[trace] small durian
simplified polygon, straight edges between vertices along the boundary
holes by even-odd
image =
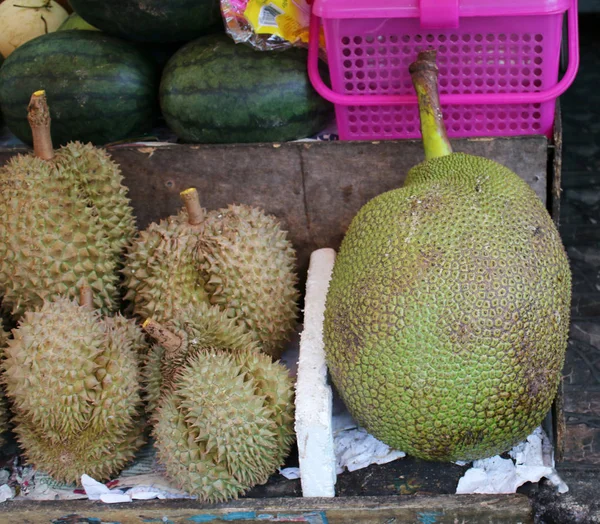
[[[181,193],[185,206],[178,214],[160,222],[151,224],[139,237],[128,254],[124,275],[128,291],[125,299],[133,302],[133,312],[138,316],[164,322],[174,317],[178,308],[188,304],[197,305],[203,302],[215,305],[250,333],[265,353],[278,358],[295,327],[298,310],[297,276],[295,272],[295,252],[277,220],[256,208],[242,205],[232,205],[225,209],[207,212],[201,207],[196,190],[192,188]]]
[[[93,310],[91,288],[82,285],[80,304],[66,297],[57,297],[53,302],[45,301],[38,310],[25,312],[5,350],[6,358],[3,363],[6,392],[12,403],[16,436],[28,461],[61,482],[77,482],[84,473],[103,481],[122,469],[144,442],[138,366],[139,343],[143,335],[133,322],[119,316],[103,318],[98,310]]]
[[[157,341],[145,359],[143,381],[148,412],[152,413],[156,407],[160,397],[172,388],[175,376],[190,359],[202,352],[211,350],[230,353],[237,353],[241,352],[256,353],[260,352],[260,347],[251,335],[219,309],[203,302],[196,306],[188,304],[176,312],[174,318],[162,325],[153,319],[146,319],[142,325],[149,335]]]
[[[78,285],[85,281],[92,287],[96,306],[105,313],[116,311],[120,300],[119,277],[123,252],[135,233],[134,218],[118,166],[103,151],[92,146],[75,143],[69,144],[55,152],[50,139],[50,119],[44,91],[38,91],[32,96],[29,108],[29,118],[34,138],[34,155],[16,155],[0,169],[0,215],[4,218],[0,224],[0,293],[3,297],[2,308],[17,320],[27,310],[31,310],[60,295],[76,298]]]
[[[294,439],[293,424],[293,385],[287,369],[281,363],[274,363],[267,354],[253,352],[226,353],[207,349],[193,356],[179,372],[173,389],[162,398],[155,417],[154,434],[158,459],[165,467],[167,475],[182,489],[197,497],[202,502],[216,503],[237,497],[256,485],[264,483],[283,463]]]

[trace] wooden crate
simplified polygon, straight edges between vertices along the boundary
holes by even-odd
[[[385,142],[303,142],[279,144],[217,145],[115,146],[108,150],[121,166],[140,228],[177,212],[181,205],[179,192],[189,187],[197,187],[204,208],[215,209],[234,202],[258,206],[281,219],[297,251],[300,280],[303,287],[311,251],[324,247],[338,248],[348,225],[361,206],[377,194],[401,186],[409,169],[423,159],[422,144],[417,141]],[[376,523],[533,522],[532,508],[525,495],[485,496],[414,494],[402,484],[400,488],[387,488],[386,496],[344,496],[333,499],[298,499],[299,489],[278,486],[251,491],[250,497],[229,503],[209,506],[189,501],[151,501],[112,506],[89,502],[9,502],[0,506],[0,522],[63,523],[88,522],[92,523],[193,522],[252,522],[256,521],[330,523],[355,522]],[[557,218],[560,175],[560,134],[559,130],[553,146],[542,136],[454,140],[454,150],[483,156],[497,161],[518,172]],[[559,457],[563,438],[561,395],[545,428],[552,434]],[[21,150],[0,149],[0,165]],[[433,468],[428,475],[442,470]]]

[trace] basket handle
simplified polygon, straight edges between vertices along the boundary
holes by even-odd
[[[568,10],[568,66],[561,80],[552,87],[546,90],[522,93],[462,94],[440,94],[440,100],[442,104],[482,105],[517,104],[524,104],[548,102],[555,99],[567,90],[574,80],[579,66],[579,44],[578,33],[577,0],[573,0]],[[418,104],[417,97],[413,95],[350,95],[337,93],[331,89],[323,82],[318,69],[320,20],[311,10],[309,34],[308,69],[309,77],[314,88],[325,99],[335,104],[369,106]]]

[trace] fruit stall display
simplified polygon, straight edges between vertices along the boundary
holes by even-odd
[[[334,108],[311,87],[306,67],[306,49],[259,52],[224,35],[218,1],[72,0],[66,9],[53,2],[23,8],[29,16],[60,9],[60,16],[38,36],[34,29],[8,54],[0,68],[0,111],[14,147],[0,150],[0,286],[4,324],[0,422],[17,440],[23,459],[61,482],[78,483],[84,473],[104,482],[118,475],[143,445],[152,440],[166,477],[197,500],[169,506],[146,502],[143,518],[215,518],[259,520],[262,513],[308,515],[335,522],[414,516],[434,507],[454,516],[528,517],[532,512],[525,496],[466,498],[460,503],[440,496],[457,477],[443,462],[482,458],[507,451],[543,422],[558,392],[569,318],[569,268],[549,210],[557,217],[557,186],[560,175],[560,139],[550,147],[547,136],[455,140],[450,148],[438,107],[435,53],[419,57],[430,77],[412,76],[420,97],[424,144],[414,141],[357,143],[306,141],[332,123]],[[353,416],[383,442],[434,463],[415,475],[452,477],[441,491],[434,481],[422,500],[409,507],[380,482],[374,499],[347,498],[344,508],[330,501],[297,500],[298,484],[271,481],[294,452],[294,383],[280,357],[301,330],[303,292],[311,252],[323,246],[338,250],[324,321],[326,352],[332,379]],[[103,521],[134,518],[127,508],[109,509],[78,503],[44,507],[44,517],[24,501],[1,508],[8,520],[29,511],[32,523],[74,512],[101,514]],[[554,404],[554,425],[545,422],[560,456],[562,433],[560,405]],[[176,136],[170,143],[152,144],[157,128]],[[203,504],[225,503],[200,513]],[[347,494],[362,494],[355,485]]]

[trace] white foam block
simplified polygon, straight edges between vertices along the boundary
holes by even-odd
[[[311,255],[306,287],[303,330],[301,335],[296,388],[296,405],[295,425],[299,454],[299,461],[302,491],[304,497],[335,497],[336,467],[332,426],[332,390],[328,383],[323,340],[323,325],[326,296],[335,259],[335,250],[327,248],[314,251]]]

